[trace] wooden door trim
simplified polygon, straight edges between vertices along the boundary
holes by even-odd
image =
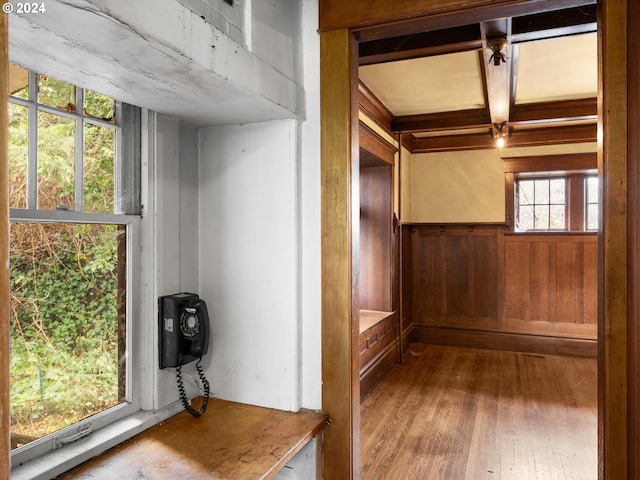
[[[628,149],[627,153],[628,163],[628,200],[629,212],[628,216],[629,258],[629,268],[628,291],[637,293],[629,297],[628,345],[627,354],[628,382],[628,405],[633,406],[640,405],[640,347],[640,299],[637,294],[640,287],[640,210],[640,134],[640,92],[638,88],[640,81],[640,30],[636,27],[640,22],[640,0],[629,0],[627,6],[627,61]],[[628,480],[640,480],[640,413],[637,408],[630,408],[628,412],[628,446]]]
[[[628,463],[629,432],[628,375],[628,327],[630,295],[628,289],[629,253],[628,233],[633,230],[637,220],[629,217],[627,196],[628,162],[627,142],[629,137],[627,114],[628,104],[627,81],[627,1],[602,0],[599,5],[599,84],[598,121],[602,139],[598,145],[598,166],[602,181],[601,197],[602,211],[599,248],[599,373],[598,391],[599,399],[599,479],[629,478]]]
[[[322,406],[329,419],[324,435],[323,461],[325,478],[359,479],[359,437],[360,393],[358,352],[359,334],[357,285],[358,281],[359,167],[358,162],[357,43],[347,29],[323,33],[320,37],[321,90],[321,185],[322,353]]]

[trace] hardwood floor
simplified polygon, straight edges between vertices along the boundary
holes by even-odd
[[[591,359],[542,355],[430,345],[413,344],[401,365],[396,365],[388,376],[361,404],[361,480],[393,479],[448,480],[597,480],[597,360]]]

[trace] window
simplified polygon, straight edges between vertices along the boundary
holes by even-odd
[[[139,237],[140,221],[140,111],[99,93],[11,64],[9,111],[11,341],[11,417],[12,463],[17,464],[74,440],[138,408],[133,369],[129,363],[132,338],[132,299],[136,294],[138,258],[133,247]]]
[[[595,173],[595,154],[573,154],[552,156],[505,158],[505,165],[507,222],[514,232],[573,232],[598,231],[598,179]]]
[[[516,230],[566,230],[566,178],[536,178],[532,179],[524,178],[516,180]]]

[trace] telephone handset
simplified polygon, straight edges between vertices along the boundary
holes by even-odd
[[[159,297],[158,303],[159,337],[159,358],[160,368],[175,367],[180,397],[185,409],[194,416],[201,416],[206,409],[209,395],[209,384],[200,365],[201,358],[208,352],[209,334],[209,320],[206,304],[197,294],[189,293],[179,293]],[[204,390],[204,399],[199,411],[192,408],[187,399],[182,380],[181,366],[197,359],[196,367]]]

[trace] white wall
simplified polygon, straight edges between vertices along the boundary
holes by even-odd
[[[10,58],[17,63],[160,113],[155,141],[155,164],[149,165],[155,194],[147,209],[154,218],[150,256],[155,282],[148,294],[147,309],[155,316],[155,296],[187,290],[198,291],[213,307],[214,335],[212,353],[208,358],[213,392],[241,401],[288,409],[321,408],[320,253],[319,43],[317,0],[236,0],[233,9],[220,0],[153,0],[130,2],[110,0],[75,0],[71,2],[49,2],[46,15],[10,15]],[[145,364],[159,395],[142,403],[155,409],[177,399],[174,376]],[[198,153],[196,127],[228,124],[238,126],[203,130]],[[274,188],[265,199],[256,195],[267,184]],[[186,379],[188,392],[195,393],[194,383]],[[243,253],[232,259],[227,255],[238,250]],[[231,189],[224,181],[236,182]]]
[[[320,262],[321,256],[320,239],[321,233],[320,220],[320,75],[318,21],[318,0],[302,0],[302,35],[304,88],[306,99],[306,117],[301,126],[300,159],[300,188],[301,268],[301,357],[302,361],[301,378],[302,407],[317,410],[321,409],[322,386],[321,373],[321,273]]]
[[[155,290],[153,302],[156,296],[188,291],[197,293],[199,289],[198,280],[199,263],[198,252],[198,225],[199,221],[198,200],[198,158],[197,129],[176,119],[158,115],[156,123],[155,142],[155,163],[152,169],[152,177],[154,196],[152,202],[155,206],[153,217],[155,246],[153,254]],[[154,374],[156,395],[153,401],[153,409],[159,409],[178,399],[174,369],[158,370],[154,364],[149,370]],[[186,376],[185,385],[190,396],[196,395],[195,384]],[[185,374],[192,373],[194,369],[192,365],[185,367]],[[151,244],[142,248],[154,248]],[[155,315],[155,309],[150,310]]]
[[[301,44],[300,35],[301,2],[289,0],[251,0],[251,30],[252,40],[249,49],[258,57],[286,76],[299,83],[302,77],[302,71],[300,59]]]
[[[239,402],[288,410],[300,409],[299,380],[299,307],[300,287],[298,263],[299,256],[297,131],[299,123],[293,119],[265,123],[204,129],[200,133],[200,222],[199,245],[200,271],[200,295],[206,299],[212,323],[212,340],[206,366],[215,396]]]

